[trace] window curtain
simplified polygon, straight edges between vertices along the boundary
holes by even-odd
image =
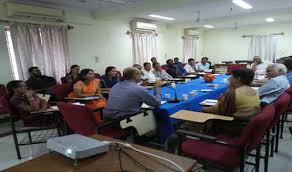
[[[186,63],[187,63],[188,59],[191,58],[195,59],[196,61],[196,56],[198,44],[198,38],[196,37],[188,36],[184,36],[183,39],[183,62]]]
[[[269,62],[274,62],[276,57],[277,39],[278,38],[274,35],[270,34],[265,34],[267,35],[258,35],[252,36],[249,45],[249,55],[248,53],[249,60],[252,60],[254,56],[259,56],[263,59],[262,60]]]
[[[42,74],[49,76],[53,76],[59,83],[61,77],[65,76],[66,72],[70,65],[70,61],[68,47],[67,30],[67,26],[59,26],[39,25],[20,23],[11,23],[10,26],[11,37],[12,39],[14,51],[18,67],[18,72],[21,79],[26,80],[29,76],[28,72],[28,68],[32,66],[37,66],[41,70]]]
[[[157,36],[159,36],[155,33],[148,33],[134,32],[132,33],[132,37],[133,45],[132,43],[133,48],[134,64],[142,64],[145,62],[150,62],[150,59],[153,57],[157,57]]]

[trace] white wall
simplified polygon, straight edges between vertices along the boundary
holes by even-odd
[[[106,66],[110,65],[114,65],[120,70],[126,67],[133,65],[132,44],[131,36],[126,34],[126,30],[130,30],[129,25],[129,21],[95,21],[92,25],[88,26],[84,25],[75,26],[74,29],[69,31],[69,48],[70,54],[72,58],[73,63],[79,64],[83,67],[87,67],[95,69],[99,73],[103,74]],[[183,29],[171,26],[163,25],[159,25],[158,34],[158,60],[162,63],[166,62],[166,58],[172,58],[176,56],[182,57],[182,41]],[[96,64],[96,57],[98,57],[98,61]]]
[[[250,38],[242,38],[242,35],[273,33],[283,32],[286,34],[283,36],[279,36],[278,42],[277,55],[275,56],[280,57],[290,55],[292,54],[292,32],[291,27],[292,29],[292,23],[276,23],[272,24],[269,24],[257,26],[251,26],[241,27],[237,30],[227,29],[222,29],[206,31],[202,36],[204,40],[203,47],[203,55],[208,56],[213,63],[219,63],[223,60],[247,59],[248,54],[248,50]]]

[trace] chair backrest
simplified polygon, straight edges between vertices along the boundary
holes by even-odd
[[[99,79],[101,79],[101,77],[99,73],[94,73],[94,78]]]
[[[58,84],[60,85],[56,85],[50,88],[53,93],[54,93],[56,101],[63,101],[66,96],[67,98],[67,96],[73,89],[71,84]]]
[[[292,102],[292,86],[290,86],[289,89],[286,90],[286,94],[287,92],[290,96],[290,105]]]
[[[256,148],[256,147],[261,141],[265,134],[265,133],[269,128],[272,121],[274,117],[275,109],[273,104],[272,104],[264,107],[261,112],[260,112],[250,120],[241,133],[239,144],[241,145],[245,145],[247,146],[247,150],[248,152]]]
[[[289,106],[290,100],[290,95],[287,93],[285,92],[279,96],[273,103],[275,107],[275,116],[272,122],[271,126],[274,127],[275,127],[280,119],[281,115],[286,111],[287,111]]]
[[[165,64],[163,65],[161,65],[161,69],[166,70],[164,71],[168,70],[168,66]]]
[[[57,104],[58,107],[60,112],[62,115],[65,121],[68,125],[75,133],[80,134],[85,136],[89,136],[96,133],[95,129],[95,123],[93,117],[93,111],[88,108],[84,106],[76,105],[68,103],[61,102]]]
[[[228,66],[227,73],[230,74],[233,70],[237,70],[246,68],[247,65],[245,64],[229,64]]]
[[[0,85],[0,96],[6,96],[7,95],[7,91],[5,85],[1,84]]]
[[[9,104],[5,96],[0,96],[0,104],[1,114],[8,113],[10,112],[9,105]]]
[[[68,83],[67,82],[67,81],[66,77],[62,77],[61,80],[62,84]]]

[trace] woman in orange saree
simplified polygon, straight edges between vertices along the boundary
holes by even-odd
[[[80,77],[78,81],[73,85],[73,92],[72,92],[67,96],[70,98],[81,98],[93,96],[97,96],[102,97],[99,99],[86,101],[84,105],[94,110],[98,108],[104,108],[106,104],[106,101],[100,93],[100,80],[94,78],[94,71],[91,69],[82,69],[80,73]],[[101,122],[101,115],[99,112],[95,112],[97,113],[94,113],[94,116],[97,124]]]

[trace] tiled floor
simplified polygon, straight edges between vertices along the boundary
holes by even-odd
[[[13,139],[11,135],[8,136],[0,138],[0,170],[2,170],[26,161],[32,159],[32,158],[43,154],[47,152],[49,152],[48,151],[45,144],[40,144],[36,145],[24,146],[21,147],[21,153],[23,157],[22,161],[17,159],[17,158],[15,149]],[[284,138],[280,140],[279,149],[279,153],[274,154],[274,157],[269,159],[269,172],[292,172],[292,137],[289,132],[287,127],[285,127],[285,131]],[[253,168],[247,166],[246,171],[250,172],[253,171]],[[261,170],[259,171],[263,171],[263,161],[261,161]],[[206,171],[201,169],[202,170],[196,170],[201,172]],[[213,172],[214,171],[218,171],[216,170],[210,170]]]

